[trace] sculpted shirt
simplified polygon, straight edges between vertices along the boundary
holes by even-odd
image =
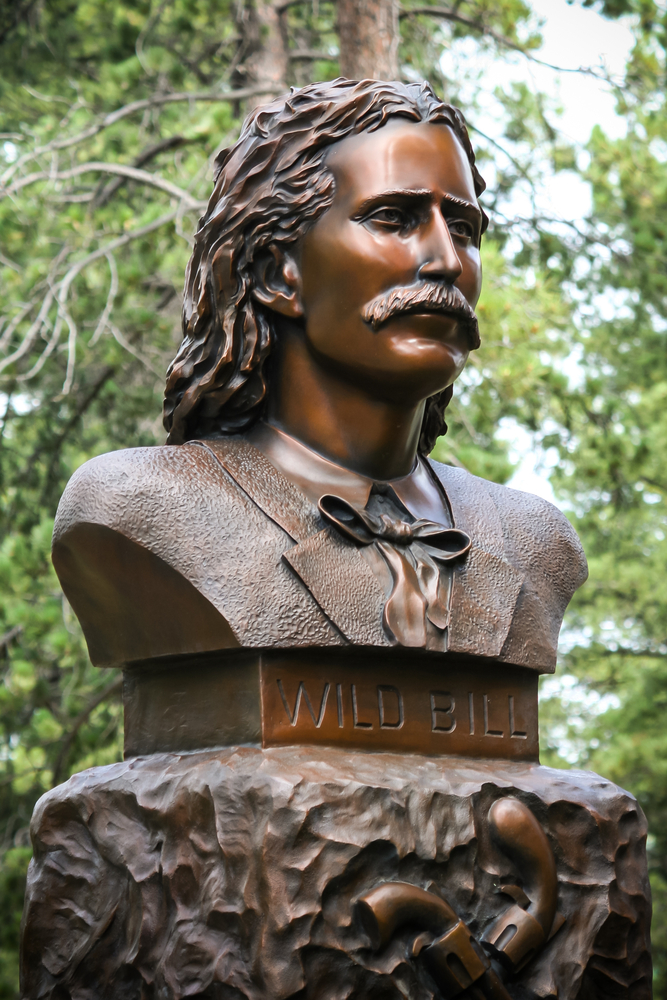
[[[383,626],[389,638],[404,646],[446,652],[452,590],[453,563],[467,556],[471,543],[467,534],[454,528],[452,517],[442,486],[422,458],[418,456],[413,469],[407,476],[390,481],[378,482],[334,463],[282,431],[260,421],[248,439],[261,450],[278,470],[286,476],[317,505],[326,523],[357,545],[384,592]]]

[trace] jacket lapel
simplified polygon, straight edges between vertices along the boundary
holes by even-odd
[[[382,614],[385,598],[382,588],[358,548],[342,540],[334,530],[326,528],[315,505],[292,483],[278,471],[255,446],[242,438],[220,438],[199,442],[209,450],[237,484],[296,544],[285,551],[283,558],[300,578],[327,617],[351,643],[362,645],[391,645],[382,627]]]
[[[383,646],[392,645],[382,628],[383,611],[386,598],[384,592],[368,564],[357,547],[345,540],[333,529],[327,528],[290,549],[283,556],[301,579],[327,615],[350,641],[356,645]]]
[[[296,544],[287,549],[282,557],[299,577],[328,618],[351,643],[362,645],[392,645],[382,627],[382,611],[386,597],[382,588],[360,551],[340,538],[336,532],[325,527],[316,507],[300,490],[278,471],[258,449],[242,438],[217,438],[201,442],[213,455],[237,484]],[[474,543],[466,560],[455,566],[448,643],[449,651],[492,657],[499,656],[508,635],[524,576],[506,560],[502,526],[496,507],[482,480],[458,469],[433,462],[432,466],[449,499],[455,526],[467,532]]]
[[[262,511],[285,531],[296,543],[322,530],[323,526],[318,510],[302,492],[279,472],[265,456],[249,442],[241,438],[227,437],[199,441],[200,445],[208,449],[229,475]]]
[[[462,470],[434,462],[430,463],[444,488],[450,503],[455,526],[467,532],[472,540],[472,548],[466,560],[456,566],[454,573],[448,648],[452,652],[498,657],[509,633],[518,596],[525,576],[506,560],[502,524],[495,505],[482,480]]]

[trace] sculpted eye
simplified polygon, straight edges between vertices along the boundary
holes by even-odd
[[[452,235],[464,239],[474,239],[475,234],[472,224],[465,220],[459,219],[448,220],[448,227]]]
[[[373,212],[365,221],[378,224],[389,229],[402,229],[407,228],[410,223],[410,219],[405,211],[397,207],[386,207]]]

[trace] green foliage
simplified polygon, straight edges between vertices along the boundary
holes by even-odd
[[[569,621],[573,645],[563,660],[568,676],[542,704],[550,722],[546,748],[551,760],[570,761],[599,771],[636,793],[649,818],[650,865],[657,917],[653,930],[656,996],[667,992],[667,939],[663,917],[667,909],[667,731],[663,721],[667,698],[667,507],[667,413],[667,221],[667,106],[665,102],[665,14],[651,3],[604,4],[606,14],[631,13],[638,15],[637,43],[629,63],[624,87],[618,91],[618,111],[625,118],[627,134],[613,141],[596,128],[589,142],[590,165],[584,174],[591,184],[594,208],[579,253],[578,297],[581,305],[578,332],[582,383],[562,404],[558,430],[543,440],[560,451],[561,461],[552,479],[561,496],[569,498],[590,563],[590,581],[576,596]]]
[[[159,20],[146,32],[150,4],[59,2],[20,10],[2,45],[1,119],[0,168],[21,179],[31,172],[67,171],[90,162],[133,164],[189,189],[186,201],[111,173],[87,172],[66,181],[36,181],[0,202],[0,316],[0,358],[6,359],[27,343],[27,350],[0,374],[0,853],[0,998],[14,998],[18,987],[18,930],[29,850],[28,824],[37,797],[73,772],[122,757],[122,712],[118,674],[91,667],[78,623],[65,602],[50,561],[50,538],[56,505],[68,478],[84,460],[103,451],[161,441],[160,410],[165,368],[179,341],[179,295],[199,206],[210,188],[209,159],[221,142],[233,137],[239,114],[227,101],[157,103],[120,117],[114,125],[96,130],[106,114],[130,103],[185,89],[206,91],[225,74],[231,58],[225,39],[235,31],[227,3],[186,1],[162,6]],[[54,300],[33,343],[29,333],[50,293]],[[63,147],[21,163],[21,157],[32,149],[64,141]],[[65,307],[58,312],[56,299],[71,276]],[[67,139],[92,130],[88,140],[67,145]],[[197,65],[196,73],[183,64],[183,53]],[[136,44],[144,28],[144,50]]]
[[[32,853],[29,846],[18,846],[5,851],[0,872],[0,898],[2,902],[3,919],[0,925],[0,993],[4,996],[14,996],[16,989],[16,961],[19,948],[19,937],[25,885],[25,872]]]
[[[501,420],[513,420],[536,432],[551,412],[553,397],[566,391],[567,381],[553,362],[567,353],[568,306],[558,285],[548,274],[539,273],[530,280],[502,254],[496,241],[489,239],[484,244],[484,288],[477,308],[483,340],[479,355],[473,355],[455,390],[455,396],[448,412],[448,435],[438,441],[432,457],[441,461],[464,466],[476,474],[500,482],[507,482],[514,469],[508,458],[507,444],[496,435]]]

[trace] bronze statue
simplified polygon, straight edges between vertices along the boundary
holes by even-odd
[[[480,340],[474,309],[481,289],[480,241],[488,220],[477,200],[484,188],[462,116],[424,85],[339,80],[308,86],[253,112],[234,146],[218,155],[214,192],[198,232],[186,279],[182,345],[168,372],[164,414],[168,445],[113,453],[86,463],[71,480],[58,510],[52,555],[65,592],[81,622],[94,664],[125,668],[126,762],[78,775],[40,801],[33,822],[35,847],[24,920],[24,996],[262,1000],[296,997],[560,997],[651,996],[644,819],[632,797],[596,777],[553,772],[537,765],[537,677],[553,669],[564,608],[587,574],[580,543],[566,519],[548,502],[429,460],[456,379]]]

